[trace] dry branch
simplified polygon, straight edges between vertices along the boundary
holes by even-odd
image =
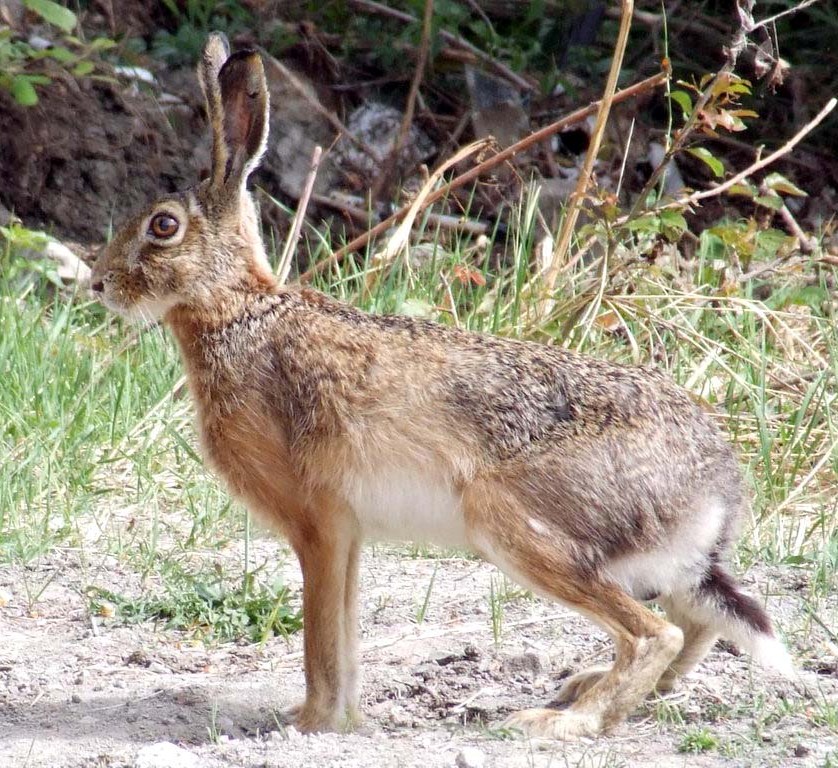
[[[833,96],[814,118],[778,149],[755,162],[723,183],[709,189],[695,192],[660,208],[666,208],[677,206],[691,205],[705,199],[719,195],[744,180],[755,172],[770,165],[779,158],[788,153],[826,117],[835,107],[838,100]]]
[[[567,128],[585,120],[599,109],[601,102],[597,100],[586,107],[577,110],[563,118],[533,133],[459,176],[427,196],[423,202],[423,208],[448,195],[453,191],[475,180],[484,173],[509,160],[517,154]],[[347,254],[365,246],[370,240],[385,231],[403,218],[411,209],[412,205],[406,205],[382,222],[344,246],[327,259],[315,265],[300,276],[300,282],[309,282],[315,275],[336,264],[340,263]],[[665,72],[660,72],[614,94],[613,103],[619,103],[659,86],[667,82],[668,76]]]

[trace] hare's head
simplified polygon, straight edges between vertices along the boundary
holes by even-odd
[[[245,185],[250,172],[257,166],[266,144],[268,129],[268,92],[261,59],[254,51],[243,51],[230,55],[225,36],[214,32],[207,40],[198,71],[212,131],[212,160],[210,178],[180,193],[162,196],[124,224],[99,258],[93,272],[92,289],[108,307],[128,317],[152,320],[161,318],[172,308],[182,306],[207,313],[233,299],[236,292],[258,284],[270,285],[272,281],[259,231],[255,207]]]

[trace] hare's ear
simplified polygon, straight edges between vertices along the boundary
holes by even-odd
[[[213,166],[213,184],[228,187],[242,187],[250,173],[257,165],[265,149],[268,131],[268,90],[261,58],[254,50],[243,50],[227,58],[218,75],[218,81],[223,115],[221,136],[214,132],[214,140],[223,144],[224,151],[213,149],[214,164],[224,157],[224,166]]]
[[[225,35],[219,32],[213,32],[207,38],[198,68],[198,77],[205,99],[207,113],[212,131],[212,170],[213,184],[221,184],[227,164],[228,152],[224,137],[224,113],[219,76],[221,70],[229,55],[229,44]]]

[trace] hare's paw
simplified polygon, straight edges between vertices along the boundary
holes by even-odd
[[[506,728],[512,728],[520,730],[530,737],[558,739],[570,741],[583,737],[597,736],[602,730],[602,723],[599,716],[591,712],[575,711],[573,709],[559,710],[540,708],[518,711],[508,717],[502,726]]]
[[[653,693],[660,696],[664,696],[673,692],[677,685],[680,677],[675,673],[671,673],[667,670],[657,682]]]
[[[610,667],[592,667],[592,668],[581,671],[566,679],[558,693],[553,703],[558,704],[566,704],[577,700],[580,696],[591,688],[610,671]]]
[[[348,732],[354,730],[363,723],[363,715],[357,707],[352,707],[344,710],[321,706],[307,702],[302,702],[283,711],[281,717],[283,723],[293,726],[302,733],[341,732]]]

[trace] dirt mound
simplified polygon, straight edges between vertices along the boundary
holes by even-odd
[[[181,188],[195,179],[195,136],[203,132],[197,125],[192,130],[193,110],[185,107],[182,111],[186,121],[182,134],[177,133],[155,98],[113,82],[76,80],[56,71],[52,85],[41,90],[39,104],[26,108],[15,103],[6,92],[0,90],[0,202],[21,217],[30,226],[44,228],[59,235],[90,242],[102,242],[111,224],[158,193]]]

